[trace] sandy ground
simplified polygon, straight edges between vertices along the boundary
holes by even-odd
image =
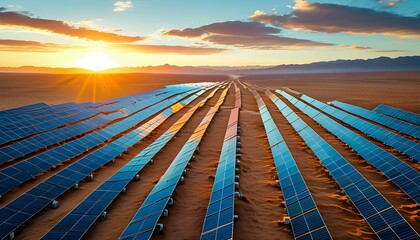
[[[256,103],[251,93],[240,84],[242,100],[239,123],[241,127],[242,157],[239,175],[240,188],[243,198],[235,200],[235,213],[239,215],[239,221],[235,222],[234,235],[235,239],[292,239],[290,226],[283,224],[282,219],[287,215],[281,190],[275,186],[276,172]],[[339,100],[370,108],[382,103],[420,113],[420,102],[417,89],[420,89],[420,78],[412,73],[386,73],[370,74],[340,74],[291,75],[256,77],[245,77],[244,80],[273,88],[287,87],[302,92],[324,101]],[[199,238],[213,182],[212,177],[215,173],[230,110],[234,101],[234,91],[232,86],[219,112],[216,115],[200,145],[200,152],[191,164],[184,184],[177,187],[174,197],[176,204],[169,209],[169,217],[160,220],[165,226],[165,233],[153,236],[154,239],[195,239]],[[268,98],[262,95],[275,122],[289,147],[323,217],[334,239],[376,239],[375,235],[324,169],[318,160]],[[206,113],[208,107],[212,106],[221,94],[221,89],[202,108],[198,110],[181,130],[154,159],[156,163],[146,166],[141,173],[141,181],[130,183],[125,194],[119,196],[110,207],[107,221],[97,221],[86,235],[84,239],[116,239],[122,232],[159,178],[165,171]],[[0,74],[1,108],[9,108],[41,101],[54,104],[72,101],[81,93],[78,102],[91,101],[93,90],[81,90],[89,75],[46,75]],[[153,142],[187,111],[188,106],[172,116],[148,137],[135,146],[113,164],[108,164],[95,172],[95,181],[83,181],[80,190],[71,190],[60,197],[60,208],[54,210],[47,208],[28,222],[16,239],[37,239],[43,235],[92,191],[143,149]],[[341,142],[305,115],[297,111],[300,116],[358,170],[384,195],[416,230],[420,232],[420,208],[385,177],[349,149]],[[158,88],[167,84],[198,81],[215,81],[226,80],[227,76],[189,76],[126,74],[127,75],[101,76],[106,81],[117,81],[119,87],[110,92],[106,89],[96,91],[96,100],[103,100]],[[0,207],[5,206],[9,202],[69,164],[68,162],[43,174],[5,195]],[[382,143],[369,139],[379,146],[389,151],[418,170],[419,164],[410,162],[408,158],[397,153]],[[193,102],[191,106],[203,98],[208,92]]]
[[[283,87],[288,87],[316,98],[322,101],[329,101],[338,100],[358,105],[366,108],[373,109],[379,104],[385,104],[397,107],[418,113],[420,112],[420,100],[419,96],[420,82],[420,72],[391,72],[389,73],[351,73],[329,74],[306,74],[284,75],[246,76],[242,79],[244,80],[274,88]]]

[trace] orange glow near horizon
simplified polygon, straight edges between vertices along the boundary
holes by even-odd
[[[92,52],[82,58],[78,61],[78,65],[80,68],[84,68],[93,71],[98,72],[111,68],[117,67],[117,65],[112,59],[106,52],[98,51],[94,52]]]

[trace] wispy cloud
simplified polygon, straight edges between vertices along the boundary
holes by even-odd
[[[4,8],[0,10],[0,26],[15,26],[24,28],[28,28],[41,30],[57,34],[61,34],[67,36],[96,41],[113,42],[134,42],[145,39],[144,37],[136,36],[132,36],[120,35],[115,33],[95,30],[83,27],[75,27],[66,22],[58,20],[52,20],[32,17],[19,12],[7,11],[6,12]]]
[[[167,54],[190,55],[208,55],[220,53],[227,50],[220,48],[200,47],[190,46],[183,46],[161,45],[155,45],[133,44],[119,44],[114,46],[116,47],[130,52],[137,52],[155,54]]]
[[[44,43],[33,41],[18,40],[4,39],[0,39],[0,51],[9,52],[58,52],[64,49],[70,48],[70,46],[51,43]]]
[[[334,4],[310,3],[303,0],[296,0],[296,4],[291,13],[283,15],[268,14],[261,11],[256,11],[249,19],[263,23],[295,30],[300,29],[311,31],[331,33],[337,33],[342,32],[356,34],[379,34],[410,37],[420,38],[420,18],[416,17],[407,17],[388,12],[374,10],[366,8],[361,8]]]
[[[114,10],[114,12],[118,12],[127,11],[125,10],[129,9],[133,7],[132,1],[130,0],[126,1],[118,1],[113,4],[114,6],[113,12]]]
[[[159,45],[131,44],[118,44],[110,44],[103,47],[106,48],[113,49],[119,51],[126,51],[132,53],[162,54],[196,55],[205,55],[216,54],[225,51],[225,49],[217,48],[204,47],[190,46],[181,46]],[[78,45],[68,45],[62,44],[46,43],[34,41],[17,40],[5,39],[0,39],[0,51],[7,52],[58,52],[68,50],[83,49],[87,49],[90,47]]]
[[[334,45],[327,43],[323,43],[309,40],[285,37],[277,35],[281,32],[281,29],[267,26],[265,24],[254,22],[229,21],[223,22],[214,23],[195,28],[188,28],[180,30],[176,29],[172,29],[163,31],[163,34],[167,36],[173,36],[185,38],[198,38],[204,41],[210,42],[215,44],[238,47],[265,50],[271,50],[288,48],[292,47],[296,48],[311,47],[324,47]]]

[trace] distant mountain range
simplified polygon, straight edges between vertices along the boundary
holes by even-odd
[[[355,60],[341,60],[318,62],[307,64],[291,64],[265,67],[259,66],[242,67],[204,66],[201,67],[165,65],[159,66],[134,67],[114,68],[106,70],[100,73],[157,73],[180,74],[232,75],[231,74],[243,75],[266,74],[323,73],[356,72],[371,72],[394,71],[413,71],[420,70],[420,56],[408,56],[395,58],[383,57],[365,60],[361,59]],[[8,67],[0,67],[0,72],[17,73],[43,73],[60,74],[95,73],[89,70],[80,68],[55,68],[26,66],[16,68]]]

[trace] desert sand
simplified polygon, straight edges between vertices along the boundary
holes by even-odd
[[[239,221],[235,222],[234,239],[292,239],[290,226],[282,223],[283,217],[287,215],[281,190],[275,186],[276,172],[264,129],[255,100],[250,91],[240,84],[242,100],[239,122],[241,127],[242,157],[239,175],[240,191],[244,197],[235,200],[235,211],[239,216]],[[218,81],[229,80],[228,76],[169,75],[149,74],[94,75],[0,74],[0,108],[5,109],[38,102],[53,104],[68,102],[100,101],[159,88],[165,85],[185,82]],[[286,87],[324,101],[339,100],[371,109],[381,103],[420,113],[420,101],[418,91],[420,84],[419,73],[401,72],[396,73],[321,74],[307,75],[247,76],[240,78],[246,82],[266,86],[272,90]],[[230,110],[234,102],[234,90],[232,85],[221,108],[210,125],[200,145],[200,152],[191,164],[184,184],[178,186],[174,198],[176,204],[169,209],[169,217],[160,219],[165,225],[165,233],[154,235],[153,239],[199,239],[208,203]],[[340,193],[340,189],[325,171],[319,161],[270,100],[260,92],[274,120],[290,149],[332,236],[336,239],[377,239],[375,235],[347,198]],[[221,93],[221,89],[201,107],[175,137],[154,157],[155,163],[146,166],[140,173],[141,181],[129,183],[126,193],[119,196],[110,207],[107,220],[96,222],[86,235],[84,239],[114,239],[118,238],[159,178],[165,171],[201,120],[209,107],[213,106]],[[113,164],[108,164],[96,171],[94,181],[83,181],[80,190],[70,190],[59,198],[60,205],[59,209],[46,209],[29,221],[16,239],[39,239],[91,192],[143,149],[153,142],[187,111],[188,106],[164,122],[154,133],[133,147]],[[420,233],[420,208],[385,177],[333,136],[305,115],[289,104],[307,123],[341,154],[386,197],[413,227]],[[65,163],[25,183],[5,196],[0,205],[2,207],[32,187],[45,180],[76,159]],[[379,146],[389,151],[418,170],[420,166],[381,143],[373,141]],[[207,93],[192,102],[190,107],[204,98]],[[93,90],[96,81],[97,91]]]

